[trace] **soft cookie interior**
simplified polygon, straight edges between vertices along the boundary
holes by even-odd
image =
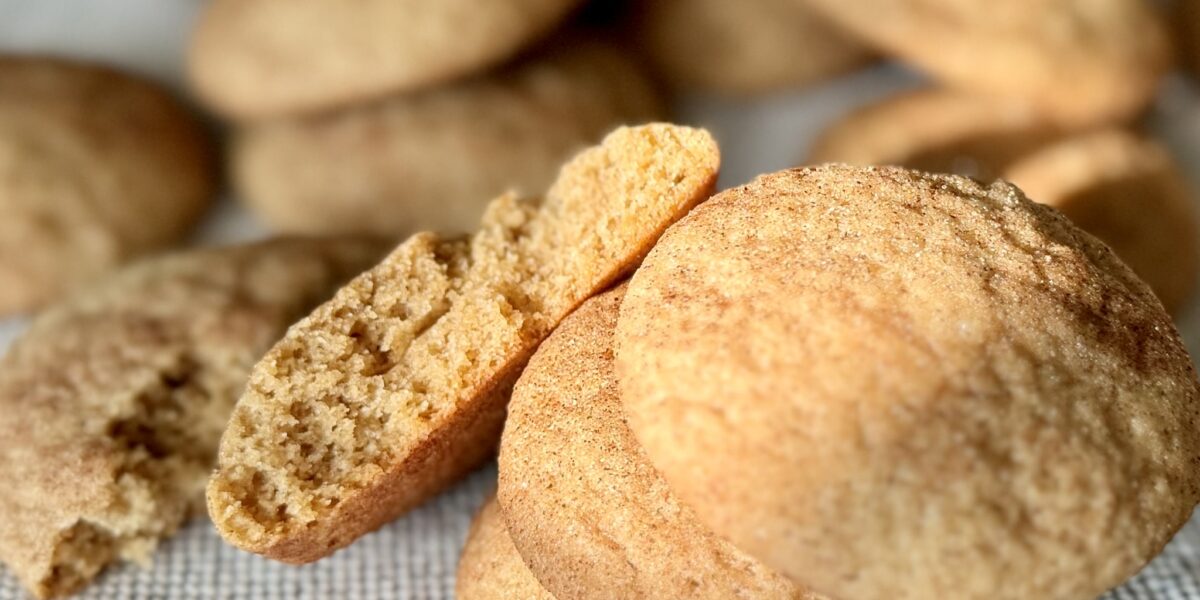
[[[209,510],[223,536],[237,546],[290,562],[306,562],[322,557],[436,493],[495,450],[510,384],[533,349],[574,307],[636,264],[665,228],[712,192],[718,160],[715,144],[706,132],[664,124],[620,129],[567,165],[542,201],[503,196],[491,203],[479,232],[469,239],[443,239],[429,232],[411,237],[375,268],[356,279],[292,330],[257,366],[222,443],[219,468],[209,487]]]

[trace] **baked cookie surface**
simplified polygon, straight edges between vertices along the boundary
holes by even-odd
[[[667,231],[631,279],[616,330],[616,362],[620,391],[631,429],[674,491],[710,527],[768,565],[833,598],[1094,598],[1139,570],[1189,517],[1200,493],[1194,466],[1200,457],[1200,385],[1176,331],[1151,290],[1105,247],[1052,209],[1032,203],[1011,185],[885,168],[831,166],[774,173],[713,197]]]
[[[625,286],[590,299],[567,318],[539,348],[515,386],[501,444],[499,496],[510,535],[535,577],[559,600],[598,598],[770,598],[817,599],[704,528],[686,506],[679,502],[645,456],[625,423],[613,365],[612,339]]]
[[[442,83],[483,69],[506,60],[549,31],[581,2],[577,0],[494,0],[482,3],[472,0],[365,0],[350,5],[338,0],[306,0],[282,3],[269,0],[215,0],[206,7],[195,30],[189,54],[189,75],[196,90],[215,110],[232,117],[257,118],[315,111]]]
[[[649,0],[638,4],[632,11],[634,36],[643,50],[662,76],[678,88],[704,90],[735,94],[751,94],[813,84],[864,65],[874,56],[873,51],[805,4],[794,0]]]
[[[147,563],[158,540],[174,532],[190,515],[202,508],[203,487],[215,460],[218,440],[252,365],[293,320],[333,292],[337,285],[373,262],[385,248],[381,244],[358,241],[281,240],[237,247],[189,252],[136,264],[42,313],[0,361],[0,510],[0,558],[37,597],[68,595],[87,583],[107,564],[121,559]]]
[[[1065,124],[1091,124],[1133,116],[1150,102],[1171,62],[1170,38],[1158,10],[1145,0],[1009,0],[984,4],[973,0],[812,0],[809,4],[840,25],[949,84],[970,91],[1031,102]]]
[[[523,561],[506,530],[500,507],[495,497],[490,497],[473,520],[460,560],[456,576],[455,597],[459,600],[556,600],[553,596],[542,587]]]
[[[597,42],[561,43],[506,69],[426,92],[393,97],[367,105],[316,117],[270,121],[245,127],[236,138],[231,166],[240,195],[267,223],[282,231],[305,233],[371,232],[394,235],[429,229],[443,233],[473,232],[488,200],[507,190],[533,194],[551,183],[561,164],[620,124],[650,122],[662,114],[660,98],[642,72],[619,49]]]
[[[1106,129],[1064,140],[1030,155],[1010,166],[1002,176],[1018,186],[1033,200],[1056,208],[1077,225],[1109,245],[1132,270],[1148,283],[1170,313],[1175,314],[1186,308],[1195,288],[1200,269],[1200,230],[1195,197],[1186,178],[1165,148],[1153,140],[1119,129]]]
[[[331,300],[293,327],[256,367],[222,441],[218,469],[208,488],[208,510],[224,539],[239,547],[290,563],[308,562],[327,555],[432,496],[495,451],[512,382],[539,342],[575,307],[634,267],[664,229],[712,192],[720,159],[711,136],[701,130],[658,124],[620,129],[567,164],[541,201],[504,196],[493,201],[473,238],[442,238],[429,232],[413,236],[376,267],[349,283]]]
[[[0,213],[0,314],[29,311],[51,302],[74,287],[85,284],[132,257],[157,249],[181,238],[199,218],[214,196],[217,176],[209,141],[198,124],[170,94],[149,83],[102,67],[37,56],[0,56]]]

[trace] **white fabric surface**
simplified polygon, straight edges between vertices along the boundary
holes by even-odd
[[[79,597],[93,599],[202,599],[383,598],[451,599],[457,556],[473,513],[494,484],[494,467],[487,467],[426,506],[368,536],[330,558],[313,565],[293,568],[240,552],[223,544],[205,519],[198,519],[162,546],[151,570],[124,565],[109,570]],[[0,0],[0,50],[42,51],[101,60],[152,76],[180,89],[183,45],[200,0]],[[880,67],[815,90],[787,93],[747,102],[697,98],[684,99],[678,120],[711,128],[720,142],[724,161],[722,187],[739,184],[761,173],[796,165],[816,132],[828,121],[859,105],[920,83],[920,78],[897,67]],[[1162,556],[1135,579],[1106,597],[1120,600],[1200,599],[1200,520],[1194,519]],[[1154,130],[1176,151],[1200,190],[1200,96],[1190,83],[1174,79],[1167,84],[1152,121]],[[267,232],[249,215],[227,198],[200,228],[194,243],[213,244],[263,237]],[[1181,321],[1181,330],[1194,354],[1200,351],[1200,301]],[[0,352],[24,329],[23,319],[0,320]],[[0,600],[26,598],[12,576],[0,568]]]

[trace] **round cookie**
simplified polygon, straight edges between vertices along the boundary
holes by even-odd
[[[1146,0],[1011,0],[982,4],[976,0],[809,0],[809,4],[840,25],[953,86],[981,93],[1032,102],[1065,124],[1091,124],[1132,116],[1149,103],[1171,62],[1169,37],[1159,12]]]
[[[895,95],[852,112],[825,129],[814,142],[806,162],[812,164],[835,162],[864,166],[881,165],[902,166],[923,171],[958,174],[988,181],[997,178],[1005,167],[1032,151],[1062,136],[1063,129],[1046,120],[1039,112],[1026,104],[949,89],[929,88]]]
[[[1185,177],[1166,149],[1156,142],[1121,129],[1108,129],[1068,139],[1035,153],[1012,165],[1003,177],[1018,186],[1033,200],[1056,208],[1078,226],[1108,244],[1131,269],[1151,286],[1170,314],[1176,314],[1187,306],[1200,273],[1200,231],[1195,198]]]
[[[650,121],[661,112],[659,98],[641,72],[618,50],[596,42],[557,46],[509,69],[436,90],[394,98],[337,113],[298,120],[282,120],[253,125],[242,131],[235,144],[232,168],[237,188],[251,208],[278,230],[308,233],[372,232],[395,235],[425,229],[454,233],[473,230],[488,199],[511,188],[528,192],[545,188],[564,161],[620,124]]]
[[[186,233],[207,207],[215,192],[216,172],[209,142],[198,123],[168,93],[149,83],[102,67],[35,56],[0,56],[0,214],[0,314],[28,311],[41,306],[77,286],[98,277],[124,261],[174,242]]]
[[[302,0],[282,3],[271,0],[215,0],[209,3],[196,26],[189,53],[189,75],[196,90],[212,108],[226,115],[244,119],[321,110],[399,92],[431,87],[502,62],[545,34],[580,4],[580,0],[436,0],[361,0],[351,5],[339,0]]]
[[[640,47],[662,76],[676,87],[706,90],[736,94],[752,94],[815,83],[863,65],[873,57],[871,50],[798,0],[744,0],[737,2],[722,0],[649,0],[638,4],[632,12],[633,26]]]
[[[522,560],[506,530],[499,504],[494,497],[490,497],[473,520],[457,569],[455,592],[456,600],[556,600],[553,596],[542,587]]]
[[[1029,201],[1013,186],[897,169],[832,166],[778,172],[715,196],[666,232],[630,281],[615,335],[618,380],[630,427],[664,477],[703,522],[744,550],[817,591],[839,598],[1090,599],[1124,580],[1156,555],[1192,512],[1200,491],[1194,466],[1200,457],[1200,383],[1177,332],[1153,292],[1105,247],[1054,210]]]
[[[772,598],[817,599],[704,528],[655,471],[625,423],[613,365],[612,338],[625,286],[589,300],[562,323],[533,356],[514,389],[500,451],[499,497],[511,537],[535,577],[559,600],[599,598]]]
[[[137,263],[40,314],[0,361],[0,515],[0,558],[32,593],[40,598],[69,594],[82,587],[109,563],[124,560],[148,562],[159,539],[168,536],[203,506],[203,488],[215,461],[218,441],[255,360],[305,311],[332,293],[340,283],[372,263],[386,249],[382,243],[363,240],[280,240],[184,253]]]

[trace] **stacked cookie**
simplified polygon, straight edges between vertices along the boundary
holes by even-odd
[[[541,345],[516,383],[501,444],[499,494],[478,516],[459,567],[461,598],[547,597],[564,598],[692,597],[1090,599],[1127,579],[1159,552],[1200,501],[1194,465],[1200,457],[1200,383],[1167,313],[1149,288],[1102,243],[1011,185],[899,169],[828,166],[779,172],[716,195],[668,230],[626,284],[586,302]]]
[[[654,88],[636,64],[616,46],[580,32],[550,34],[580,6],[579,0],[505,0],[480,7],[474,2],[375,1],[350,7],[335,0],[282,4],[265,0],[219,0],[208,5],[195,31],[190,54],[190,76],[199,95],[214,110],[238,123],[229,163],[235,187],[241,198],[273,228],[286,232],[408,234],[425,228],[455,234],[474,229],[488,198],[508,190],[529,194],[548,186],[562,162],[621,123],[645,123],[661,116],[662,105]]]

